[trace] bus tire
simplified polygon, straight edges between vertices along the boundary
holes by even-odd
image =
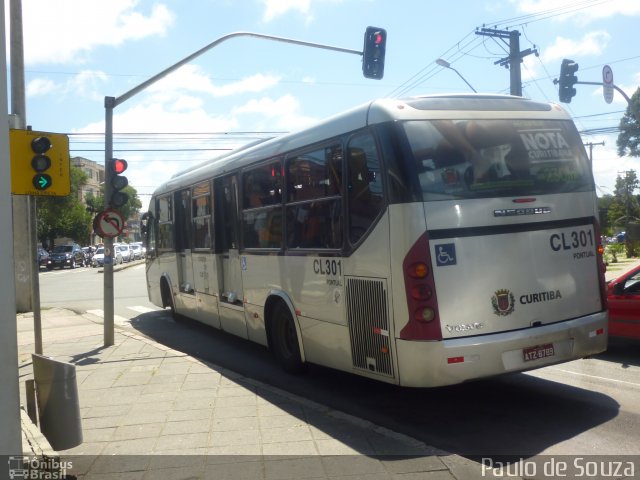
[[[173,320],[178,323],[182,321],[183,317],[176,312],[175,305],[173,298],[171,294],[171,290],[166,279],[162,279],[161,284],[161,293],[163,306],[164,308],[169,307]]]
[[[301,360],[300,348],[294,322],[288,307],[284,302],[278,302],[274,309],[272,317],[270,337],[271,341],[271,349],[277,361],[286,372],[295,374],[302,373],[306,368],[305,363]]]

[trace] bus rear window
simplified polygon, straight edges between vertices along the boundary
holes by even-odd
[[[416,162],[419,179],[424,201],[445,200],[457,198],[534,195],[593,190],[593,182],[587,157],[580,138],[572,122],[563,120],[435,120],[431,121],[409,121],[404,123],[404,128]]]

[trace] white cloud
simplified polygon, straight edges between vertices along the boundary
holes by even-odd
[[[99,71],[83,70],[63,83],[56,83],[50,79],[38,78],[31,80],[26,87],[26,93],[27,97],[32,97],[44,95],[52,93],[65,94],[86,98],[96,101],[101,101],[105,97],[98,95],[99,86],[107,82],[107,75],[103,72]]]
[[[262,117],[266,120],[264,127],[265,130],[280,130],[287,131],[296,130],[307,127],[318,120],[314,118],[302,115],[299,101],[291,95],[287,94],[275,100],[265,97],[258,100],[252,99],[244,105],[233,110],[233,115],[239,115],[256,114]]]
[[[137,0],[58,0],[26,0],[22,2],[23,8],[23,29],[25,60],[26,65],[41,64],[82,63],[88,53],[96,47],[106,45],[113,46],[122,45],[126,40],[139,39],[154,35],[164,35],[173,22],[173,15],[165,5],[159,3],[154,5],[148,14],[141,13]]]
[[[556,37],[555,42],[545,49],[543,53],[543,58],[545,62],[551,62],[563,58],[571,58],[574,56],[579,56],[600,55],[607,47],[611,37],[606,31],[596,31],[585,34],[580,40],[574,40],[561,37]]]
[[[65,87],[66,93],[71,95],[80,96],[94,100],[101,100],[105,97],[96,93],[101,90],[99,87],[107,83],[107,75],[101,71],[83,70],[68,81]]]
[[[28,97],[32,97],[40,95],[46,95],[55,91],[59,86],[49,79],[45,79],[39,78],[40,79],[35,79],[29,82],[26,87],[26,94]]]
[[[192,92],[205,93],[214,97],[223,97],[245,93],[257,93],[268,89],[278,84],[280,80],[279,76],[260,74],[256,74],[231,83],[220,86],[214,84],[209,75],[204,72],[199,66],[190,64],[182,67],[151,86],[148,90],[163,95],[169,92],[176,92],[187,91]]]
[[[311,8],[311,0],[261,0],[265,7],[265,11],[263,17],[263,22],[269,22],[280,16],[284,15],[291,11],[296,11],[303,15],[308,23],[313,19],[310,12]]]

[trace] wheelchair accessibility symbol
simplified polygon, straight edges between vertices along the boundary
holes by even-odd
[[[436,266],[442,266],[457,265],[456,257],[455,244],[444,244],[435,246],[436,260]]]

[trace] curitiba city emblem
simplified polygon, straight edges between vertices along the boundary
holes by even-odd
[[[491,300],[495,315],[504,316],[511,314],[514,310],[515,306],[515,299],[513,294],[509,290],[505,289],[497,290]]]

